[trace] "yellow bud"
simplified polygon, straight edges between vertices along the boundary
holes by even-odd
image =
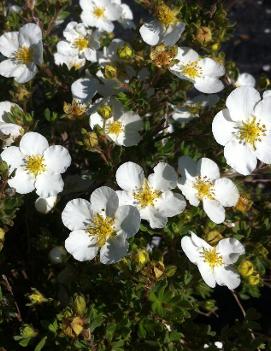
[[[149,260],[149,256],[148,252],[144,249],[139,249],[141,250],[138,250],[136,257],[139,264],[141,265],[145,265]]]
[[[28,324],[25,324],[20,331],[21,336],[24,338],[34,338],[38,334],[32,326]]]
[[[1,227],[0,230],[0,252],[2,249],[4,244],[5,236],[5,232]]]
[[[205,236],[205,238],[208,242],[210,245],[214,246],[223,238],[222,234],[218,231],[216,230],[215,230],[208,232]]]
[[[260,282],[260,276],[257,272],[257,274],[249,276],[248,279],[248,283],[253,286],[255,286],[259,284]]]
[[[252,262],[248,260],[243,260],[239,265],[238,270],[240,274],[244,277],[247,277],[252,275],[254,271],[254,267]]]
[[[118,70],[116,66],[112,64],[107,64],[106,66],[105,64],[104,70],[104,74],[105,78],[109,79],[113,79],[117,77],[118,73]]]
[[[120,59],[127,60],[133,57],[134,56],[134,52],[130,45],[126,44],[122,47],[118,48],[117,52]]]
[[[100,115],[105,119],[107,119],[111,117],[112,115],[112,107],[109,105],[103,105],[99,107],[98,110],[97,110]]]
[[[236,209],[241,212],[244,213],[248,212],[251,208],[253,204],[253,202],[245,196],[243,195],[241,195],[236,205],[235,204],[235,209]]]
[[[80,335],[84,328],[83,329],[84,322],[80,317],[77,317],[73,318],[73,319],[71,323],[71,327],[74,332],[76,335],[76,336]]]
[[[85,296],[80,295],[76,295],[76,297],[74,299],[74,311],[80,315],[81,316],[85,314],[86,310],[86,301],[84,297]]]
[[[211,46],[212,51],[217,51],[221,48],[221,44],[220,43],[216,43]]]
[[[32,291],[32,293],[28,295],[29,301],[30,299],[30,304],[33,305],[41,304],[48,301],[48,299],[44,297],[44,295],[36,289],[33,288]]]
[[[212,39],[212,33],[209,27],[203,26],[199,28],[198,28],[197,32],[195,36],[196,40],[200,42],[201,43],[207,43],[211,41]]]

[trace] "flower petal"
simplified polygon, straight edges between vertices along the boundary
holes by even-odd
[[[159,22],[157,21],[152,21],[142,25],[139,30],[141,36],[144,42],[148,44],[149,45],[153,46],[158,44],[160,40],[160,36],[163,30]]]
[[[42,155],[44,152],[49,146],[48,142],[46,138],[40,134],[36,132],[27,132],[22,138],[19,145],[21,152],[25,155]]]
[[[247,119],[253,114],[253,110],[257,102],[259,102],[261,99],[259,92],[255,88],[245,86],[237,88],[231,92],[226,101],[226,105],[229,110],[230,116],[232,120],[237,121],[242,121]]]
[[[216,282],[215,278],[214,273],[211,268],[210,268],[208,264],[204,263],[200,263],[198,266],[198,268],[202,277],[204,281],[209,287],[213,288],[216,286]]]
[[[44,154],[43,154],[46,165],[49,170],[55,173],[64,173],[70,165],[71,163],[71,157],[68,151],[65,147],[58,145],[53,145],[51,146],[45,150]]]
[[[247,175],[251,174],[256,167],[257,165],[257,159],[255,153],[256,152],[253,152],[249,146],[240,143],[236,140],[231,140],[231,141],[227,143],[224,149],[224,156],[228,165],[230,166],[239,173],[245,175]]]
[[[14,177],[8,180],[8,183],[10,187],[15,188],[16,192],[22,194],[26,194],[32,192],[35,188],[34,184],[35,182],[35,178],[24,170],[22,167],[17,168],[17,169]]]
[[[21,152],[19,148],[15,146],[12,146],[8,147],[2,151],[1,156],[2,160],[6,162],[9,166],[10,170],[10,173],[15,169],[19,167],[24,165],[24,156]]]
[[[186,202],[184,198],[181,194],[175,193],[171,191],[167,191],[162,193],[160,197],[156,200],[155,205],[155,207],[163,217],[172,217],[177,215],[183,212],[186,206]]]
[[[215,199],[219,201],[224,207],[230,207],[235,206],[238,201],[240,195],[239,194],[238,188],[236,186],[230,179],[226,178],[221,178],[216,180],[214,185]]]
[[[121,165],[117,170],[116,175],[116,179],[117,183],[121,189],[132,192],[141,187],[143,183],[145,178],[143,168],[137,164],[133,162],[126,162]]]
[[[220,240],[216,248],[222,257],[225,264],[228,265],[236,263],[240,256],[244,254],[245,253],[245,249],[243,245],[242,245],[240,241],[234,238],[226,238],[221,240]]]
[[[167,30],[162,35],[162,39],[161,41],[167,46],[171,46],[175,45],[180,38],[185,29],[185,25],[182,23],[177,23],[177,24],[173,26],[169,26]]]
[[[204,199],[203,202],[203,208],[207,215],[214,223],[219,224],[223,223],[225,219],[225,210],[223,206],[217,201],[216,200],[212,200]]]
[[[70,233],[68,238],[65,241],[65,247],[68,252],[77,260],[79,261],[83,261],[92,260],[97,254],[99,249],[97,245],[97,240],[94,236],[90,236],[86,231],[82,230],[77,230]]]
[[[200,253],[197,246],[195,245],[189,236],[184,236],[181,240],[181,246],[185,254],[192,263],[197,264],[200,260]]]
[[[197,78],[195,81],[194,86],[197,90],[203,93],[210,94],[217,93],[223,90],[224,86],[223,82],[219,80],[219,79],[215,77],[210,77],[206,76],[202,78]]]
[[[42,32],[40,28],[37,24],[31,23],[27,23],[20,28],[19,33],[19,38],[18,38],[20,46],[27,46],[29,47],[42,41]]]
[[[265,124],[265,125],[269,130],[271,127],[271,97],[265,97],[264,99],[259,102],[256,106],[254,110],[254,114],[261,123]]]
[[[250,74],[248,73],[241,73],[243,74],[239,74],[238,78],[235,83],[236,88],[237,87],[246,86],[255,87],[256,83],[256,81],[254,77]]]
[[[16,82],[23,84],[33,79],[37,72],[38,71],[36,65],[33,63],[32,63],[28,65],[18,65],[16,71],[14,71],[13,75]]]
[[[164,228],[167,223],[168,219],[162,215],[161,215],[157,209],[152,206],[147,206],[147,207],[140,209],[140,214],[141,218],[147,220],[149,223],[151,228],[155,229],[156,228]]]
[[[204,178],[205,177],[210,180],[214,180],[219,178],[220,176],[220,172],[218,167],[216,163],[210,159],[208,158],[202,158],[198,161],[197,166],[197,172],[200,176]]]
[[[106,242],[102,247],[100,251],[100,262],[104,264],[110,264],[115,263],[119,261],[125,256],[127,255],[128,250],[129,246],[127,241],[125,235],[118,235],[114,237],[113,237]]]
[[[37,176],[35,185],[36,189],[36,193],[41,197],[45,198],[53,196],[55,196],[62,191],[64,187],[64,183],[62,178],[60,174],[56,174],[49,171],[47,171]]]
[[[109,187],[105,186],[102,186],[93,191],[90,197],[91,208],[95,213],[99,213],[104,212],[106,216],[108,216],[113,217],[119,205],[119,200],[117,194],[114,190]]]
[[[15,54],[19,47],[18,36],[18,32],[7,32],[0,36],[0,53],[4,56],[8,57],[9,58],[13,56]]]
[[[216,77],[220,77],[224,75],[225,73],[225,69],[223,65],[210,58],[207,57],[200,60],[199,63],[202,69],[202,72],[203,76]]]
[[[225,146],[227,142],[229,142],[234,136],[235,129],[236,123],[232,121],[231,121],[229,113],[227,109],[225,109],[216,114],[212,123],[212,131],[215,139],[218,144]]]
[[[75,230],[86,229],[91,221],[92,215],[91,205],[90,202],[84,199],[79,198],[70,201],[67,203],[62,213],[62,221],[65,226],[72,231]]]
[[[7,101],[3,101],[1,102],[0,103],[0,122],[5,122],[10,123],[10,121],[4,117],[4,116],[10,112],[12,108],[16,107],[17,108],[21,111],[23,110],[15,103],[14,103]]]
[[[262,140],[256,143],[256,148],[255,153],[256,157],[262,162],[267,164],[271,164],[271,132],[268,133],[268,134],[261,139]]]
[[[153,188],[160,191],[165,191],[170,190],[176,188],[178,176],[174,168],[168,164],[164,162],[160,162],[153,168],[153,173],[149,175],[148,180],[152,188]]]
[[[180,156],[178,160],[178,171],[181,175],[182,177],[187,178],[192,178],[197,176],[197,164],[193,159],[188,156]]]
[[[116,192],[118,196],[119,200],[119,206],[128,205],[132,205],[134,204],[134,200],[133,196],[132,196],[126,191],[117,190]]]
[[[55,207],[57,200],[57,196],[50,196],[52,197],[44,198],[39,197],[35,202],[35,207],[37,211],[43,214],[47,214],[48,213]]]
[[[232,290],[236,288],[240,285],[241,281],[239,274],[235,272],[231,269],[228,267],[216,267],[214,270],[214,275],[218,285],[222,286],[226,286],[229,288],[228,289]]]
[[[198,194],[196,189],[194,186],[194,181],[182,177],[177,184],[178,188],[180,189],[182,193],[192,206],[196,206],[197,207],[199,205],[200,201],[197,195]]]
[[[139,231],[140,223],[140,214],[137,208],[133,206],[125,205],[127,206],[120,206],[117,210],[115,214],[115,226],[118,234],[120,233],[124,234],[129,238],[133,236]]]
[[[94,78],[81,78],[77,80],[71,85],[71,90],[74,97],[85,102],[90,102],[91,100],[97,92],[98,86],[99,86],[98,81]]]

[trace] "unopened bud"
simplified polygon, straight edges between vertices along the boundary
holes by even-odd
[[[252,262],[248,260],[243,260],[239,265],[238,270],[240,274],[244,277],[247,277],[252,275],[254,271],[254,267]]]

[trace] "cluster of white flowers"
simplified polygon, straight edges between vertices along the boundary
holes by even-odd
[[[196,161],[187,156],[181,156],[178,161],[178,172],[166,162],[159,162],[147,178],[141,166],[133,162],[126,162],[120,165],[116,172],[116,182],[120,189],[116,191],[106,186],[94,190],[89,201],[80,198],[69,201],[62,213],[62,222],[71,232],[65,242],[66,250],[78,261],[92,260],[100,251],[100,261],[105,264],[115,263],[128,254],[128,240],[139,231],[141,220],[146,220],[152,228],[164,228],[169,218],[179,215],[186,209],[186,200],[193,206],[199,206],[201,201],[207,215],[214,223],[219,224],[225,222],[225,207],[234,207],[239,199],[239,192],[235,184],[228,178],[221,176],[217,163],[206,157]],[[138,72],[124,60],[133,58],[133,48],[121,39],[115,38],[104,48],[101,43],[101,38],[105,33],[112,32],[116,22],[134,31],[133,14],[130,8],[119,0],[80,0],[81,14],[81,23],[74,21],[69,22],[63,32],[64,40],[59,42],[54,57],[56,65],[66,65],[69,70],[82,68],[88,62],[98,65],[96,76],[91,76],[88,71],[71,85],[72,96],[89,117],[90,128],[102,130],[104,135],[117,145],[128,147],[137,145],[143,137],[144,117],[133,111],[127,111],[116,98],[116,87],[120,89],[134,77],[145,83],[150,75],[147,66]],[[255,87],[255,78],[244,72],[232,84],[235,88],[226,99],[226,107],[215,116],[211,127],[215,140],[224,147],[224,154],[227,164],[242,175],[249,175],[255,170],[258,160],[271,165],[271,94],[267,90],[262,99]],[[26,194],[35,190],[39,197],[36,203],[37,210],[46,214],[55,206],[58,194],[63,191],[64,183],[61,176],[71,164],[71,158],[67,149],[59,145],[49,146],[47,139],[37,132],[25,132],[20,126],[10,122],[7,117],[14,104],[6,101],[0,103],[0,132],[8,142],[0,157],[8,164],[10,176],[8,184],[20,194]],[[151,46],[150,50],[163,50],[168,47],[172,55],[166,56],[167,69],[177,77],[191,82],[196,90],[206,94],[218,93],[225,88],[221,78],[225,73],[224,66],[212,58],[200,56],[193,48],[176,46],[186,26],[178,19],[178,12],[161,3],[155,11],[156,18],[142,25],[139,31],[144,42]],[[233,238],[222,239],[215,248],[211,246],[192,232],[191,237],[186,236],[181,239],[181,246],[191,262],[197,265],[204,280],[209,286],[224,285],[234,290],[240,283],[240,277],[231,267],[245,251],[241,243]],[[0,38],[0,53],[7,58],[0,62],[0,74],[5,77],[14,77],[17,83],[26,83],[34,77],[43,59],[42,32],[37,24],[25,24],[18,32],[5,33]],[[194,106],[206,107],[215,105],[219,99],[218,95],[209,96],[203,95],[189,99],[181,108],[172,105],[172,120],[180,122],[186,122],[199,115],[188,110]],[[19,146],[9,146],[20,136]],[[153,89],[148,90],[149,97],[153,94]],[[172,191],[178,187],[182,193]],[[121,69],[121,74],[116,73]]]

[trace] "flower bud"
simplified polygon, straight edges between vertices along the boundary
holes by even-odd
[[[98,137],[96,133],[94,132],[88,132],[87,130],[83,129],[82,128],[81,134],[82,132],[83,140],[83,144],[87,150],[91,150],[97,146],[98,144]]]
[[[257,272],[257,274],[249,276],[248,279],[248,283],[253,286],[255,286],[259,284],[260,282],[260,276]]]
[[[116,66],[112,64],[107,64],[106,66],[105,64],[104,70],[104,74],[105,78],[109,79],[113,79],[117,77],[118,73],[118,70]]]
[[[252,262],[248,260],[243,260],[239,265],[238,270],[240,274],[244,277],[247,277],[252,275],[254,271],[254,267]]]
[[[138,263],[143,266],[144,265],[149,261],[149,256],[148,252],[144,249],[141,249],[137,251],[137,253],[136,258]]]
[[[112,115],[112,107],[109,105],[103,105],[99,107],[98,110],[97,110],[100,115],[105,119],[107,119],[111,117]]]
[[[203,26],[201,27],[198,28],[198,29],[195,37],[198,42],[203,43],[207,43],[211,41],[212,39],[212,33],[209,27]]]
[[[28,324],[24,324],[21,330],[20,329],[20,334],[22,338],[26,338],[30,339],[35,337],[38,334],[32,326]]]
[[[134,52],[130,45],[126,44],[122,47],[118,48],[117,53],[120,59],[127,60],[131,59],[134,55]]]
[[[0,227],[0,252],[2,249],[4,244],[5,236],[5,232],[2,227],[1,229]]]
[[[35,202],[35,207],[37,211],[43,214],[47,214],[48,213],[55,207],[57,200],[57,196],[50,196],[52,197],[44,198],[39,197]]]
[[[155,277],[157,280],[163,275],[165,271],[165,267],[162,261],[161,261],[154,263],[153,269]]]
[[[205,235],[206,242],[207,240],[209,244],[213,246],[215,246],[222,238],[223,240],[223,238],[222,234],[218,231],[217,230],[213,230],[209,232]]]
[[[34,288],[32,288],[32,293],[29,294],[28,297],[30,301],[30,304],[28,305],[39,305],[43,303],[48,301],[48,299],[44,297],[44,295],[36,289]]]
[[[83,329],[84,321],[79,317],[74,317],[70,325],[72,329],[76,336],[80,335],[82,332],[84,328]]]
[[[59,264],[63,262],[63,258],[65,257],[67,253],[63,246],[57,246],[53,248],[52,248],[49,253],[49,257],[50,261],[54,264]]]
[[[235,204],[235,209],[236,209],[241,212],[244,213],[248,212],[251,208],[253,204],[253,202],[249,199],[243,195],[241,195],[236,205]]]
[[[83,295],[76,295],[74,299],[73,306],[74,304],[74,310],[78,315],[83,316],[85,314],[86,310],[86,301]]]

